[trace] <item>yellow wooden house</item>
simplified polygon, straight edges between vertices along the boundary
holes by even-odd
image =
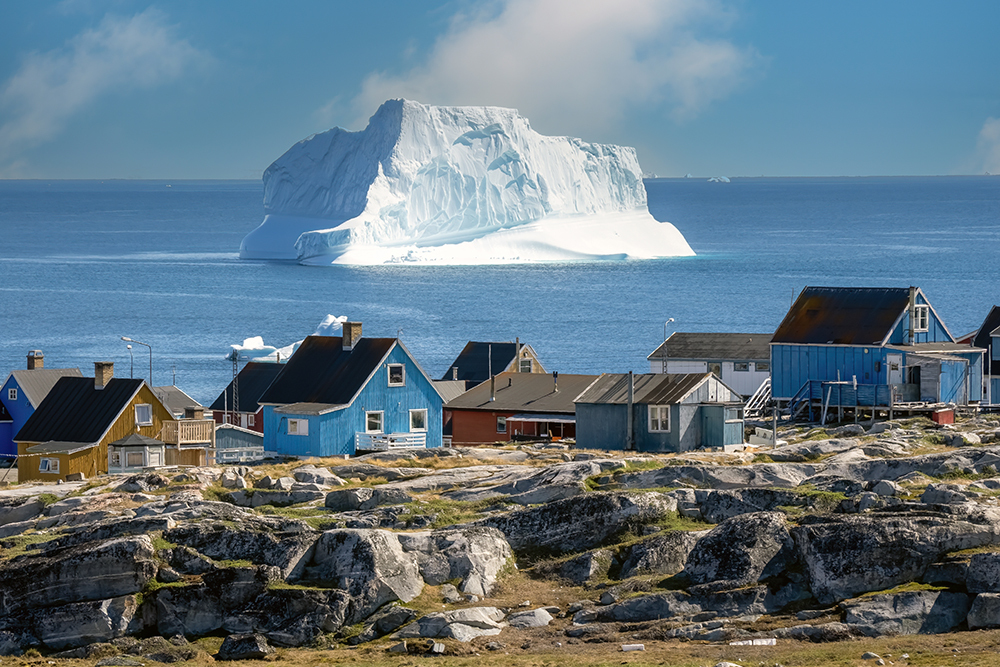
[[[132,434],[138,434],[151,438],[160,438],[166,425],[177,420],[143,380],[113,378],[113,362],[95,362],[95,377],[65,377],[60,379],[14,438],[18,448],[18,481],[34,480],[47,481],[87,478],[108,472],[108,445]]]

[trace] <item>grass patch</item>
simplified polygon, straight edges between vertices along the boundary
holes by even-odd
[[[155,535],[152,539],[153,546],[157,551],[173,549],[178,545],[168,541],[163,538],[162,535]]]
[[[206,487],[202,491],[202,496],[207,501],[227,502],[223,498],[229,494],[230,490],[223,487],[219,484],[213,484]]]
[[[258,514],[268,516],[279,516],[303,521],[315,530],[322,531],[332,529],[342,524],[336,517],[335,513],[314,506],[310,507],[279,507],[268,505],[264,505],[255,509]]]
[[[808,509],[815,512],[828,513],[835,511],[847,497],[845,493],[818,490],[807,485],[801,485],[789,491],[808,500]]]
[[[37,533],[29,532],[3,540],[4,548],[0,555],[0,560],[9,560],[26,553],[31,546],[48,542],[61,536],[57,534]]]
[[[970,557],[977,554],[986,553],[1000,553],[1000,545],[986,545],[982,546],[950,552],[946,554],[946,557],[960,559]]]
[[[45,508],[60,500],[59,496],[49,493],[43,493],[37,496],[37,500],[41,502]]]
[[[483,510],[504,502],[505,495],[476,501],[455,501],[437,497],[415,500],[407,505],[407,513],[400,518],[408,523],[417,516],[435,516],[429,526],[435,529],[472,521],[483,517]]]
[[[929,591],[936,592],[952,590],[948,585],[940,585],[928,584],[917,582],[909,582],[887,590],[870,592],[862,594],[859,598],[868,598],[883,595],[887,595],[910,592]]]

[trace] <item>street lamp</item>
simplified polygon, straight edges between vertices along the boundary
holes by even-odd
[[[132,349],[132,345],[128,343],[127,348],[130,354],[130,378],[134,378],[134,355]]]
[[[149,384],[151,389],[153,387],[152,378],[152,352],[151,345],[123,336],[121,340],[129,343],[133,343],[145,346],[149,349],[149,355],[150,359],[149,364]]]
[[[666,374],[667,370],[667,364],[666,349],[663,350],[663,355],[661,358],[661,371]],[[664,344],[667,339],[667,328],[670,323],[674,322],[674,318],[670,318],[665,321],[664,326]]]
[[[664,334],[663,338],[665,342],[667,338],[667,326],[671,323],[675,321],[674,318],[669,318],[664,324]]]

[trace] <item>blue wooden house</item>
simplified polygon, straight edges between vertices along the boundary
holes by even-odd
[[[403,344],[397,338],[362,338],[360,323],[346,322],[341,337],[313,336],[306,338],[258,401],[263,407],[264,449],[278,454],[302,457],[352,455],[358,451],[373,451],[406,447],[440,447],[442,443],[442,399],[430,379]]]
[[[44,356],[40,350],[31,350],[27,356],[27,369],[12,371],[0,387],[0,403],[3,407],[0,411],[0,457],[15,458],[19,449],[13,439],[32,415],[60,378],[68,376],[73,377],[83,377],[79,368],[61,369],[44,368]]]
[[[978,330],[969,336],[969,342],[972,347],[986,350],[983,378],[983,403],[994,405],[1000,404],[1000,306],[994,305]]]
[[[726,385],[713,373],[693,373],[689,374],[603,374],[575,399],[576,415],[576,447],[581,448],[651,452],[679,452],[739,445],[744,441],[743,403],[740,394]]]
[[[917,288],[861,288],[805,287],[772,337],[771,346],[772,398],[792,405],[887,406],[903,402],[946,402],[960,404],[979,401],[982,397],[983,350],[958,344],[922,291]]]

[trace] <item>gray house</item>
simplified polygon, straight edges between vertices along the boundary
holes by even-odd
[[[745,397],[753,395],[765,380],[770,378],[770,344],[772,333],[710,333],[674,332],[647,357],[651,373],[696,373],[713,372],[727,385]]]
[[[678,452],[743,444],[743,405],[741,395],[726,385],[713,373],[687,374],[603,374],[575,399],[576,413],[576,447],[611,450],[631,450],[643,452]]]

